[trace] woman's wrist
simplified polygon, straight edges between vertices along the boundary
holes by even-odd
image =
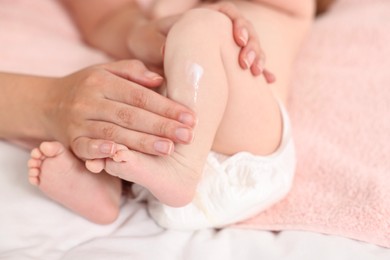
[[[0,98],[1,102],[0,107],[2,111],[0,114],[0,122],[2,122],[2,126],[0,128],[0,137],[7,139],[36,140],[46,140],[50,138],[49,133],[43,123],[45,120],[44,110],[48,110],[46,96],[52,78],[25,75],[8,73],[0,73],[0,78],[2,82],[2,88],[3,99]]]
[[[48,124],[51,120],[48,112],[53,108],[52,103],[48,98],[48,94],[51,89],[56,87],[53,83],[55,78],[40,76],[25,76],[23,84],[24,84],[26,92],[31,92],[32,94],[26,105],[25,103],[23,106],[26,110],[30,110],[30,112],[25,114],[28,116],[30,113],[30,117],[25,121],[28,122],[26,132],[22,134],[31,139],[40,141],[45,140],[52,140],[53,136],[52,133],[48,127]]]

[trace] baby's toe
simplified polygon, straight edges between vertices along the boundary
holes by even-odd
[[[132,151],[128,150],[120,150],[116,152],[116,154],[112,157],[113,161],[118,162],[127,162],[131,160],[134,156]]]
[[[44,155],[48,157],[53,157],[58,155],[62,153],[65,149],[63,145],[61,143],[57,142],[42,142],[39,148],[43,155]]]
[[[28,160],[28,168],[40,168],[42,163],[42,160],[32,158]]]
[[[87,160],[85,163],[86,168],[91,172],[95,173],[99,173],[104,169],[105,165],[105,159],[96,159],[92,160]]]
[[[31,152],[30,154],[31,158],[38,159],[43,159],[43,155],[39,148],[34,148]]]
[[[33,168],[28,171],[28,177],[29,181],[32,185],[37,186],[39,185],[39,178],[40,170],[36,168]]]

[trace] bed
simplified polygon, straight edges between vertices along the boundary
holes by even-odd
[[[29,156],[27,151],[0,140],[0,259],[102,259],[106,260],[115,259],[390,259],[390,122],[388,114],[390,110],[390,34],[390,2],[386,0],[339,0],[328,13],[317,19],[296,62],[289,108],[297,147],[298,163],[296,180],[290,193],[284,200],[253,218],[229,227],[216,230],[185,231],[166,230],[156,225],[148,215],[144,204],[123,198],[120,216],[113,224],[104,226],[96,225],[89,222],[48,199],[28,183],[26,162]],[[51,0],[1,0],[0,5],[0,70],[5,71],[60,76],[92,64],[108,61],[105,55],[84,45],[71,21],[58,2]]]

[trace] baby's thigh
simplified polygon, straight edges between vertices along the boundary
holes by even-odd
[[[281,118],[279,103],[285,104],[288,94],[288,89],[293,63],[302,40],[309,25],[309,21],[304,21],[262,6],[260,4],[244,3],[240,8],[245,16],[251,21],[258,34],[261,46],[266,55],[266,68],[275,74],[277,81],[269,86],[262,77],[253,77],[249,71],[243,71],[239,66],[237,60],[237,52],[230,52],[226,50],[223,54],[230,57],[225,57],[225,66],[229,83],[229,102],[214,142],[213,150],[227,154],[231,154],[241,151],[247,151],[261,155],[270,154],[278,148],[282,135],[283,126]]]
[[[242,151],[246,151],[260,155],[266,155],[271,153],[276,150],[280,142],[282,129],[281,116],[278,101],[274,94],[263,78],[259,77],[253,77],[249,70],[244,71],[239,67],[237,59],[238,55],[238,51],[233,51],[223,50],[224,65],[229,86],[228,89],[228,102],[223,117],[216,134],[212,148],[215,151],[226,154],[233,154]]]

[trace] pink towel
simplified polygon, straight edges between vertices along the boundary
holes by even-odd
[[[390,110],[390,2],[386,0],[339,0],[329,13],[317,20],[296,63],[295,75],[293,80],[290,108],[298,155],[298,170],[293,189],[287,198],[270,209],[247,221],[239,224],[240,227],[274,230],[297,229],[343,236],[390,247],[390,118],[388,114]],[[1,0],[0,5],[0,70],[56,75],[63,75],[90,64],[108,61],[107,57],[83,45],[71,21],[56,0]]]
[[[295,74],[291,88],[292,92],[290,110],[297,149],[298,159],[297,175],[291,192],[288,197],[270,209],[249,220],[239,224],[240,227],[274,230],[303,230],[343,236],[380,245],[386,247],[390,247],[390,65],[390,2],[386,0],[378,1],[367,0],[365,1],[339,1],[328,14],[317,20],[311,33],[296,64]]]

